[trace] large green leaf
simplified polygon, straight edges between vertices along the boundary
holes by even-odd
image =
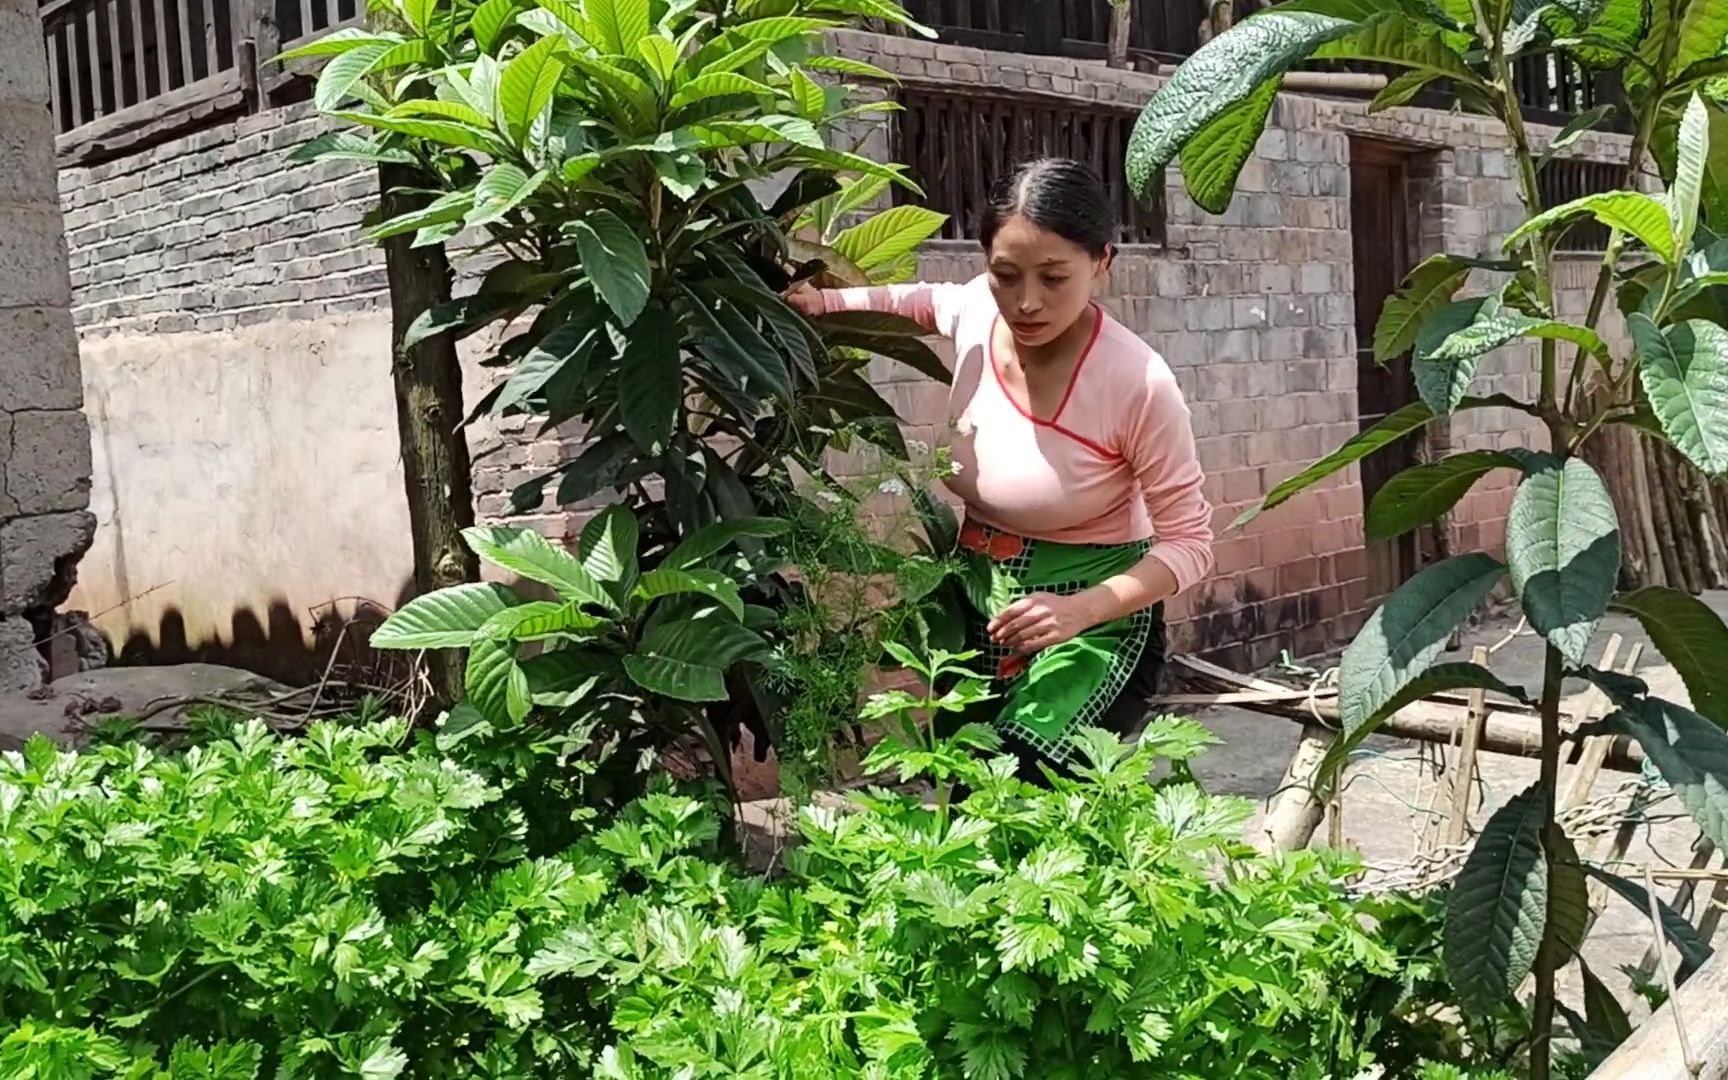
[[[1370,617],[1340,660],[1339,687],[1341,720],[1347,735],[1367,726],[1399,692],[1431,666],[1445,648],[1454,630],[1479,606],[1505,574],[1505,566],[1485,554],[1475,553],[1442,561],[1421,570],[1392,594]]]
[[[424,205],[385,221],[368,232],[368,238],[377,241],[440,225],[462,221],[473,209],[474,191],[454,191],[441,195]]]
[[[379,59],[396,46],[394,42],[374,42],[345,50],[327,63],[320,73],[314,89],[314,106],[318,111],[327,113],[335,111],[345,100],[355,93],[357,87]]]
[[[587,523],[579,537],[579,549],[584,567],[595,580],[605,584],[619,584],[629,589],[637,575],[640,529],[636,516],[628,507],[615,505],[603,510]]]
[[[565,70],[568,48],[562,39],[547,37],[541,39],[509,61],[504,67],[499,82],[498,97],[499,113],[507,134],[517,146],[524,143],[534,122],[549,105]]]
[[[1685,684],[1693,709],[1728,730],[1728,627],[1704,601],[1675,589],[1651,587],[1616,596],[1611,606],[1636,618],[1664,658],[1674,667]]]
[[[1658,897],[1657,902],[1659,917],[1665,937],[1681,954],[1681,967],[1677,974],[1677,982],[1682,981],[1711,957],[1713,950],[1688,919]],[[1584,870],[1588,876],[1599,881],[1633,906],[1641,920],[1648,920],[1650,907],[1650,893],[1641,885],[1598,866],[1586,865]]]
[[[1601,337],[1588,328],[1558,321],[1534,317],[1502,305],[1490,315],[1454,332],[1434,348],[1430,355],[1434,360],[1453,361],[1478,357],[1523,337],[1561,341],[1577,345],[1587,353],[1605,362],[1610,359],[1608,347]]]
[[[631,329],[617,386],[619,417],[626,431],[647,454],[656,455],[664,450],[674,431],[685,392],[681,347],[682,329],[665,309],[657,309],[652,317],[639,322]]]
[[[511,163],[506,162],[492,166],[475,187],[475,204],[464,219],[464,225],[468,227],[483,226],[501,220],[527,200],[548,178],[549,174],[543,170],[530,175]]]
[[[610,683],[622,676],[621,663],[610,654],[582,649],[562,649],[545,653],[521,662],[534,704],[549,708],[573,708],[582,702],[600,685]]]
[[[406,148],[385,146],[379,141],[351,131],[336,131],[320,136],[299,147],[289,155],[289,162],[304,163],[322,160],[347,160],[375,164],[391,163],[398,164],[414,164],[418,159]]]
[[[1590,908],[1587,882],[1580,857],[1573,842],[1562,832],[1557,832],[1554,838],[1556,848],[1551,862],[1549,882],[1548,930],[1561,949],[1559,963],[1565,963],[1579,953],[1589,928]]]
[[[1357,747],[1377,730],[1384,721],[1412,704],[1437,694],[1479,689],[1503,695],[1517,701],[1528,701],[1529,695],[1524,688],[1507,684],[1487,669],[1473,662],[1437,663],[1411,680],[1356,727],[1333,742],[1318,769],[1316,792],[1329,793],[1343,764]]]
[[[515,366],[492,405],[492,411],[501,413],[531,398],[555,378],[581,383],[597,347],[609,341],[600,312],[590,307],[557,326],[543,336]]]
[[[1636,239],[1665,262],[1672,263],[1677,254],[1670,217],[1665,206],[1652,196],[1639,192],[1621,191],[1589,195],[1546,211],[1531,218],[1506,238],[1505,249],[1510,251],[1534,236],[1544,234],[1556,227],[1586,216],[1593,218]]]
[[[566,468],[557,493],[558,501],[564,505],[579,503],[606,489],[618,486],[633,464],[639,460],[640,454],[633,441],[626,433],[618,430],[592,442],[575,461]]]
[[[696,77],[683,84],[672,97],[670,105],[671,109],[679,109],[710,99],[735,96],[772,97],[775,93],[772,87],[735,72],[711,72]]]
[[[1635,739],[1648,759],[1701,828],[1702,832],[1722,849],[1728,849],[1728,733],[1696,712],[1654,697],[1620,701],[1621,708],[1593,729]]]
[[[1369,114],[1377,114],[1391,108],[1406,105],[1441,77],[1428,70],[1414,69],[1402,73],[1389,81],[1371,100],[1368,109]]]
[[[465,669],[465,700],[487,720],[497,725],[522,721],[531,709],[531,694],[525,674],[516,660],[514,644],[491,639],[479,639],[470,648]]]
[[[1441,254],[1426,259],[1407,275],[1398,292],[1386,300],[1376,326],[1373,344],[1375,359],[1383,365],[1413,347],[1423,322],[1451,301],[1471,273],[1472,267],[1449,255]]]
[[[1548,816],[1549,801],[1545,791],[1536,785],[1510,800],[1490,818],[1454,884],[1449,897],[1443,930],[1442,955],[1450,982],[1466,1008],[1479,1013],[1491,1012],[1513,994],[1533,965],[1544,932],[1549,891],[1549,875],[1542,845],[1542,831]]]
[[[745,614],[743,602],[735,582],[718,572],[698,570],[688,571],[662,567],[643,574],[635,590],[638,598],[647,602],[668,597],[698,595],[712,599],[719,603],[736,619],[742,621]]]
[[[1127,176],[1131,190],[1143,203],[1154,200],[1164,168],[1212,121],[1311,54],[1318,46],[1357,31],[1360,22],[1318,13],[1272,10],[1257,13],[1199,48],[1156,93],[1140,115],[1130,139],[1127,157]]]
[[[726,699],[724,672],[738,661],[762,656],[768,647],[758,635],[739,624],[723,609],[716,606],[692,617],[663,622],[645,635],[637,652],[625,658],[625,669],[641,688],[677,700],[691,702],[721,701]]]
[[[952,383],[952,373],[939,357],[923,340],[929,332],[912,320],[888,313],[862,311],[833,312],[816,320],[814,325],[824,341],[833,346],[857,348],[899,361],[926,377],[943,384]]]
[[[496,526],[482,526],[463,530],[464,539],[477,554],[493,564],[551,588],[567,601],[592,604],[607,610],[615,610],[616,603],[601,585],[571,553],[556,546],[533,529]]]
[[[403,40],[399,34],[378,32],[359,27],[347,27],[331,33],[308,44],[280,54],[272,59],[281,62],[320,56],[335,56],[367,46],[381,45],[389,47]]]
[[[475,10],[470,22],[470,32],[483,53],[493,53],[502,37],[514,19],[518,8],[518,0],[483,0]]]
[[[1617,586],[1623,553],[1616,512],[1605,483],[1590,465],[1576,457],[1563,463],[1549,457],[1533,457],[1514,497],[1507,524],[1507,555],[1511,576],[1531,625],[1574,666],[1584,663],[1586,650]]]
[[[1455,335],[1490,317],[1498,310],[1499,303],[1496,297],[1477,297],[1448,303],[1425,320],[1418,332],[1412,361],[1414,378],[1420,398],[1437,415],[1450,415],[1466,395],[1481,359],[1481,354],[1461,350],[1441,351],[1446,343]]]
[[[1710,121],[1708,108],[1700,97],[1693,95],[1688,102],[1679,128],[1675,177],[1668,194],[1675,250],[1683,254],[1690,246],[1697,229],[1709,154]]]
[[[1704,320],[1688,320],[1662,330],[1641,310],[1628,317],[1627,324],[1639,363],[1640,378],[1651,407],[1669,439],[1698,468],[1713,478],[1728,474],[1728,330]]]
[[[1586,1025],[1593,1036],[1609,1053],[1630,1037],[1633,1029],[1631,1021],[1615,995],[1594,973],[1587,963],[1580,960]]]
[[[884,211],[836,236],[832,246],[861,270],[868,271],[894,262],[915,251],[923,243],[938,233],[948,219],[947,215],[916,206],[906,205]]]
[[[1407,16],[1398,14],[1382,14],[1373,17],[1359,30],[1347,36],[1321,44],[1311,55],[1317,60],[1351,60],[1395,64],[1435,77],[1442,77],[1462,82],[1480,84],[1480,80],[1460,55],[1446,44],[1441,36]]]
[[[1518,455],[1497,451],[1473,451],[1418,465],[1398,473],[1376,491],[1365,514],[1366,539],[1372,544],[1388,540],[1433,521],[1447,512],[1487,473],[1504,468],[1522,469],[1524,463]]]
[[[469,149],[492,155],[500,153],[500,146],[495,136],[459,122],[415,116],[393,116],[357,111],[338,110],[330,113],[332,117],[349,121],[382,130],[406,135],[441,146]]]
[[[740,273],[740,280],[712,282],[712,286],[718,293],[746,305],[760,315],[773,338],[798,372],[812,383],[818,378],[817,354],[824,351],[822,341],[805,318],[795,311],[781,297],[758,282],[746,282]]]
[[[404,347],[411,347],[435,335],[450,332],[458,341],[520,305],[520,297],[511,293],[477,293],[429,308],[416,317],[404,335]]]
[[[651,270],[643,241],[632,228],[610,210],[597,210],[567,226],[567,230],[575,237],[583,269],[622,325],[630,327],[641,314],[649,299]]]
[[[790,530],[789,522],[774,518],[754,518],[715,522],[693,533],[675,547],[666,557],[665,566],[687,570],[695,567],[744,538],[767,539],[783,535]]]
[[[1227,210],[1242,169],[1254,151],[1282,82],[1282,75],[1269,79],[1254,91],[1213,118],[1189,141],[1180,154],[1180,164],[1187,192],[1196,204],[1209,213],[1222,214]]]
[[[1336,451],[1288,479],[1279,483],[1256,505],[1241,514],[1233,524],[1240,528],[1262,513],[1282,504],[1309,487],[1424,427],[1434,419],[1434,415],[1427,405],[1417,401],[1394,412],[1349,440]]]
[[[794,396],[790,373],[783,356],[767,342],[753,322],[719,290],[699,281],[690,287],[682,287],[686,301],[683,307],[689,326],[703,342],[706,351],[720,372],[735,383],[744,394],[758,400],[773,395],[787,400]]]
[[[522,601],[505,586],[489,583],[468,583],[447,588],[412,599],[383,622],[371,635],[370,643],[374,648],[411,650],[466,647],[473,641],[475,632],[497,613]]]

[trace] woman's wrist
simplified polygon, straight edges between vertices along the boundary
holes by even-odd
[[[1092,587],[1074,595],[1075,606],[1087,630],[1114,621],[1127,613],[1119,611],[1120,599],[1108,586],[1108,582]]]

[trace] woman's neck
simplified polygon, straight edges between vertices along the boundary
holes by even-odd
[[[1042,345],[1026,345],[1017,341],[1013,342],[1014,354],[1023,368],[1036,368],[1073,359],[1087,340],[1091,337],[1095,321],[1102,318],[1100,311],[1094,306],[1089,305],[1079,318],[1057,337]]]

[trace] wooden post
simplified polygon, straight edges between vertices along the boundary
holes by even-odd
[[[1129,67],[1129,52],[1131,40],[1133,17],[1133,0],[1111,0],[1111,17],[1108,48],[1108,63],[1110,67],[1124,69]]]
[[[1480,689],[1470,691],[1468,711],[1465,721],[1461,747],[1453,771],[1450,813],[1446,836],[1446,847],[1456,847],[1462,844],[1467,836],[1471,799],[1476,773],[1476,761],[1488,715],[1485,692]],[[1486,667],[1489,659],[1488,649],[1478,645],[1473,651],[1472,660],[1479,666]]]
[[[1306,726],[1277,791],[1269,801],[1262,829],[1266,849],[1272,851],[1291,851],[1305,848],[1324,819],[1326,807],[1313,788],[1315,775],[1338,735],[1337,731],[1315,723]]]
[[[1663,1007],[1652,1014],[1604,1063],[1589,1075],[1591,1080],[1677,1080],[1693,1076],[1715,1080],[1728,1075],[1728,957],[1719,951],[1706,961]],[[1676,1018],[1683,1024],[1692,1060],[1687,1062]]]

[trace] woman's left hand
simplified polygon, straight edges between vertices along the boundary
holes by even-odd
[[[1064,643],[1090,628],[1090,621],[1079,597],[1036,592],[1019,599],[1004,609],[989,625],[988,629],[993,642],[1023,654],[1029,654]]]

